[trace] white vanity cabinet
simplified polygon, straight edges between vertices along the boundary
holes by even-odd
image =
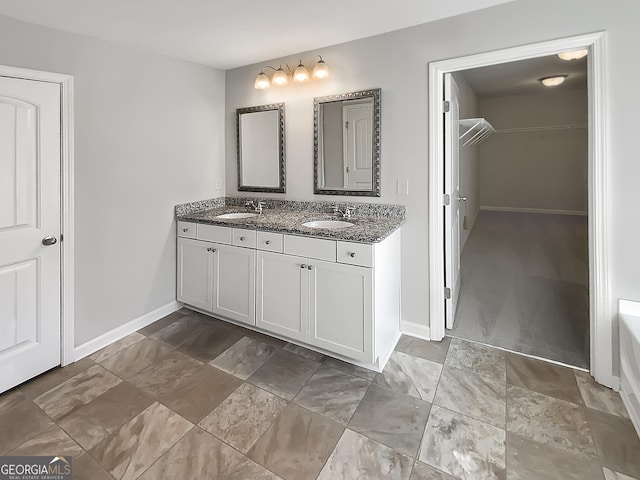
[[[256,253],[254,249],[182,237],[180,233],[187,233],[196,237],[208,239],[213,238],[231,243],[234,237],[232,229],[224,227],[206,228],[197,228],[213,226],[192,224],[180,226],[178,230],[177,255],[177,300],[207,312],[249,325],[255,325],[255,263]],[[256,232],[250,232],[254,238]],[[250,234],[243,238],[251,238]]]

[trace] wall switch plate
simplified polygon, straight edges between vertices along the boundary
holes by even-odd
[[[222,188],[222,181],[221,179],[217,179],[215,183],[215,189],[217,190],[221,190]]]
[[[398,179],[397,182],[397,191],[398,195],[408,195],[409,193],[409,180],[407,179]]]

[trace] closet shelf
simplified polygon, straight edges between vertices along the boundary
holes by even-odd
[[[459,139],[463,146],[471,145],[477,145],[496,131],[491,124],[484,118],[471,118],[467,119],[459,119],[459,126],[468,129],[460,135]]]

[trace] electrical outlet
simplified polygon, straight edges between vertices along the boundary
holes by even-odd
[[[220,179],[216,179],[215,188],[217,190],[221,190],[222,188],[222,180]]]
[[[409,180],[407,179],[398,179],[397,182],[397,191],[398,195],[408,195],[409,193]]]

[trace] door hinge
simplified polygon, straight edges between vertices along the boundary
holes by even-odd
[[[64,238],[63,234],[60,234],[60,240],[61,242],[65,239]]]
[[[349,127],[349,121],[345,121],[345,128],[348,129]]]
[[[443,203],[446,207],[447,206],[450,204],[450,195],[448,194],[444,194],[443,197]]]
[[[451,289],[449,287],[445,287],[444,291],[445,297],[446,300],[451,299]]]
[[[444,101],[443,104],[443,109],[444,113],[448,113],[450,110],[450,101]]]

